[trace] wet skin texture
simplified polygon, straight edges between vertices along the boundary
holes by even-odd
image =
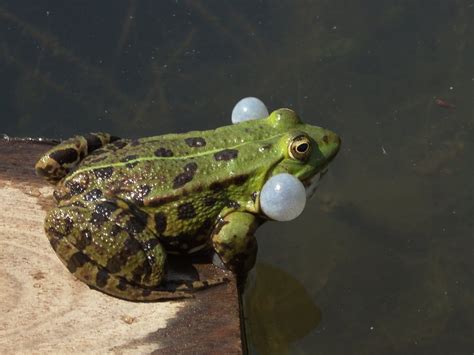
[[[75,137],[63,142],[46,153],[35,165],[36,173],[56,185],[54,197],[58,205],[48,213],[45,223],[46,233],[55,252],[72,273],[90,286],[114,296],[135,301],[151,301],[189,297],[189,292],[221,281],[213,280],[184,283],[165,282],[166,254],[189,254],[204,250],[214,250],[227,268],[237,273],[245,273],[254,266],[258,246],[254,236],[255,229],[267,219],[260,208],[259,194],[265,182],[275,174],[290,173],[307,185],[313,176],[324,170],[339,150],[340,140],[336,134],[322,128],[304,124],[292,110],[280,109],[272,113],[268,118],[249,121],[208,131],[198,131],[129,140],[98,133]]]

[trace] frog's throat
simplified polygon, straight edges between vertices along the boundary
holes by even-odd
[[[314,196],[315,193],[323,177],[327,172],[328,171],[327,164],[321,171],[309,178],[303,181],[302,182],[305,187],[307,200]]]

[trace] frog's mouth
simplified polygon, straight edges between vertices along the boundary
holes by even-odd
[[[302,182],[304,186],[306,191],[306,195],[307,199],[309,199],[313,196],[317,189],[321,180],[328,170],[328,168],[326,165],[321,171],[309,178],[303,181]]]

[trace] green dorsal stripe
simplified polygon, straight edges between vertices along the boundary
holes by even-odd
[[[214,154],[223,150],[223,147],[203,152],[196,151],[195,153],[184,156],[160,157],[153,156],[141,157],[123,162],[107,163],[100,165],[96,165],[89,167],[77,170],[68,176],[68,179],[71,179],[78,174],[102,168],[111,167],[121,167],[131,163],[138,162],[160,160],[184,160],[192,158],[197,157]],[[260,142],[274,139],[285,134],[286,133],[281,133],[276,135],[264,138],[260,140],[245,142],[225,149],[237,149],[247,144],[252,143],[256,143]]]

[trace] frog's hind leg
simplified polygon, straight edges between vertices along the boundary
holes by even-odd
[[[65,240],[59,240],[55,246],[58,254],[61,255],[61,259],[71,273],[92,288],[103,292],[115,297],[131,301],[160,301],[173,300],[193,297],[191,293],[176,290],[168,290],[164,291],[149,287],[137,285],[123,277],[114,274],[110,272],[104,267],[100,265],[70,243]]]
[[[73,274],[91,287],[116,297],[133,301],[153,301],[168,300],[193,297],[190,292],[199,289],[206,288],[225,281],[219,280],[180,282],[171,282],[161,285],[165,272],[166,253],[156,237],[146,226],[146,216],[120,207],[115,201],[98,201],[89,208],[78,206],[67,206],[55,208],[48,213],[45,224],[48,237],[53,248],[61,260]]]
[[[83,136],[76,136],[62,142],[45,153],[36,164],[35,168],[37,175],[43,177],[51,183],[55,183],[65,176],[69,172],[77,166],[84,157],[99,148],[120,138],[104,133],[91,133]]]

